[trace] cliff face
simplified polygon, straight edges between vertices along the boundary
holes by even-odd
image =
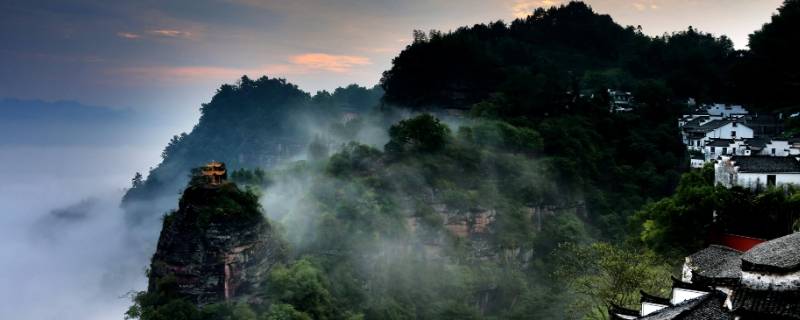
[[[256,196],[240,190],[231,182],[220,186],[191,186],[184,191],[178,210],[166,216],[150,269],[148,291],[153,292],[162,279],[174,279],[180,295],[197,305],[202,305],[235,299],[258,303],[263,293],[262,285],[271,267],[284,259],[286,247],[261,212]]]

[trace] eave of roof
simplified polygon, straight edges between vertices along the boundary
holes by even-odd
[[[742,270],[747,271],[760,271],[784,273],[785,272],[792,272],[800,270],[800,231],[786,236],[762,243],[757,245],[742,255]]]
[[[734,162],[734,166],[738,167],[738,171],[744,173],[800,173],[800,162],[793,157],[752,156],[733,156],[730,160]]]
[[[656,320],[670,320],[674,319],[693,320],[720,320],[732,319],[733,317],[723,306],[725,300],[727,296],[723,293],[719,291],[714,291],[710,293],[693,299],[688,300],[674,306],[668,307],[660,310],[639,319]]]

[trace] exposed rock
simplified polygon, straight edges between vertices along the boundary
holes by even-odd
[[[256,196],[238,189],[235,184],[227,183],[220,186],[192,186],[186,189],[180,201],[179,209],[164,218],[164,224],[159,240],[156,253],[153,257],[149,277],[149,291],[154,291],[160,278],[174,277],[180,292],[186,299],[198,305],[202,305],[234,299],[258,302],[263,291],[261,287],[272,266],[284,259],[286,248],[284,242],[277,236],[269,223],[262,214]]]

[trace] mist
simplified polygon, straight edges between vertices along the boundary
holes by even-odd
[[[0,319],[63,319],[67,320],[120,319],[131,302],[126,293],[146,288],[145,269],[153,250],[131,240],[142,237],[157,239],[158,226],[150,225],[131,233],[124,223],[122,211],[119,207],[120,199],[136,171],[144,172],[160,160],[158,156],[169,132],[177,130],[164,123],[156,125],[151,122],[139,123],[127,113],[107,112],[116,115],[116,130],[104,121],[76,119],[75,112],[68,118],[50,115],[41,119],[16,120],[18,126],[11,126],[15,119],[5,118],[0,131],[6,131],[0,147],[0,174],[4,178],[0,188],[0,202],[5,206],[0,219],[0,284]],[[118,131],[112,135],[103,134]]]

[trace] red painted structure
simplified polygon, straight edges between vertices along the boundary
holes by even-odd
[[[758,244],[767,241],[764,239],[754,238],[750,237],[723,233],[716,235],[712,241],[712,243],[721,245],[726,246],[739,251],[744,252],[748,251],[753,247]]]

